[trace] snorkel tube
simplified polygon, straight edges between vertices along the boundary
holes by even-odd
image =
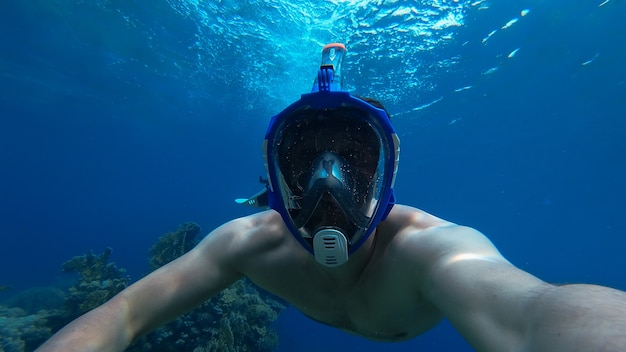
[[[341,73],[341,67],[345,56],[347,52],[345,45],[338,43],[332,43],[325,46],[322,51],[322,62],[316,78],[313,85],[312,92],[313,93],[321,91],[343,91],[343,79]]]

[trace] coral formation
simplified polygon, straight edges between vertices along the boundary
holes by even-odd
[[[156,351],[183,351],[206,352],[212,351],[233,352],[253,351],[258,352],[272,351],[278,344],[278,337],[276,333],[271,327],[271,323],[277,318],[278,314],[285,307],[282,303],[270,297],[261,295],[247,279],[242,279],[187,314],[152,332],[135,343],[128,351],[133,352]]]
[[[277,317],[284,305],[268,295],[261,295],[247,279],[242,279],[185,315],[154,331],[136,342],[128,351],[132,352],[155,351],[171,351],[175,350],[200,352],[211,351],[237,352],[244,351],[271,351],[278,345],[277,333],[271,329],[270,325]],[[197,224],[190,222],[181,225],[176,232],[165,233],[150,250],[151,256],[149,260],[150,266],[154,270],[184,254],[197,244],[197,236],[200,232],[200,228]]]
[[[242,279],[190,312],[136,341],[127,351],[133,352],[154,351],[190,351],[199,352],[222,351],[230,352],[253,351],[263,352],[273,350],[278,344],[277,334],[270,326],[284,307],[282,303],[267,294],[259,292],[247,279]],[[112,249],[108,248],[99,256],[92,252],[72,258],[62,265],[62,271],[79,273],[76,281],[65,294],[57,288],[46,288],[27,290],[0,305],[0,352],[19,352],[33,350],[53,333],[78,316],[100,305],[129,285],[129,279],[124,270],[109,262]],[[196,245],[200,228],[197,224],[190,222],[181,225],[177,231],[166,233],[150,249],[149,265],[154,270],[184,254]]]
[[[91,252],[85,255],[74,257],[62,265],[62,272],[78,272],[78,280],[69,288],[69,292],[65,295],[59,288],[35,288],[23,291],[6,300],[0,308],[0,351],[7,352],[32,351],[53,333],[72,320],[103,303],[128,285],[129,279],[125,274],[125,270],[117,268],[116,264],[108,262],[112,250],[108,247],[102,255],[96,255]]]
[[[200,232],[200,226],[193,222],[188,222],[179,226],[177,231],[167,233],[160,237],[156,243],[150,248],[150,255],[149,263],[151,270],[155,270],[160,267],[177,258],[192,249],[197,243],[196,237]]]
[[[0,306],[0,351],[7,352],[13,352],[32,351],[48,337],[51,335],[51,328],[47,325],[48,318],[58,313],[55,312],[42,310],[35,314],[30,314],[19,308],[11,308]]]
[[[69,288],[69,292],[66,298],[66,311],[68,316],[73,318],[77,317],[102,304],[114,296],[128,286],[130,278],[125,275],[125,270],[117,267],[114,263],[109,263],[109,258],[112,252],[111,248],[107,248],[102,255],[96,255],[91,252],[85,255],[75,257],[66,262],[62,266],[62,272],[77,272],[79,276],[78,280],[73,286]]]

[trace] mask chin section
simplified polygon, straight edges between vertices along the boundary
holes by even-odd
[[[348,258],[348,247],[347,240],[344,234],[335,229],[320,229],[315,235],[313,239],[314,254],[317,262],[328,267],[337,267],[347,262]]]

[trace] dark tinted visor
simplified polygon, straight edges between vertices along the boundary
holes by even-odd
[[[366,119],[354,117],[357,109],[342,108],[329,110],[305,110],[298,118],[292,120],[285,125],[277,139],[277,162],[284,179],[295,197],[302,197],[313,172],[316,159],[325,153],[332,153],[342,157],[344,164],[341,170],[346,177],[350,177],[355,204],[363,204],[367,195],[369,186],[378,170],[381,147],[381,139]]]

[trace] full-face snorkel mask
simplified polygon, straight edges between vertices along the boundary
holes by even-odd
[[[399,141],[386,112],[342,90],[341,65],[347,49],[341,44],[336,43],[325,46],[322,52],[322,63],[311,94],[303,94],[301,98],[271,119],[263,146],[268,178],[268,202],[270,207],[280,213],[287,227],[297,240],[323,265],[333,267],[344,264],[350,255],[362,245],[380,222],[386,218],[395,203],[393,188],[399,157]]]

